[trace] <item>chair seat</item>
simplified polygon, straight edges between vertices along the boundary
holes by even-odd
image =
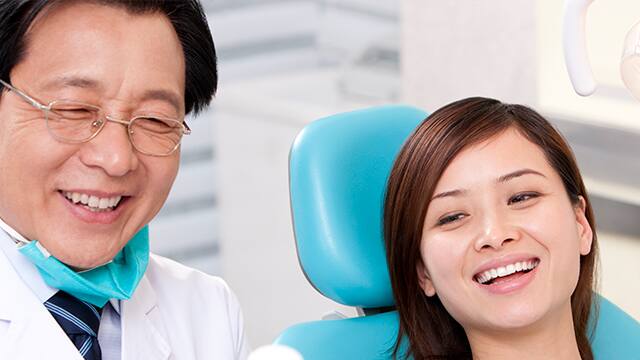
[[[599,316],[595,331],[591,339],[592,349],[596,359],[608,360],[609,359],[640,359],[640,324],[618,307],[603,297],[599,297]]]
[[[361,317],[336,320],[324,320],[298,324],[289,328],[276,339],[275,344],[286,345],[298,350],[306,360],[339,359],[368,359],[375,360],[390,359],[398,329],[398,316],[396,311]]]
[[[309,322],[295,325],[287,329],[276,339],[275,343],[292,347],[300,352],[306,360],[353,359],[390,360],[398,329],[398,316],[396,310],[385,313],[361,317],[338,320],[330,320]],[[599,316],[596,329],[591,339],[592,348],[596,360],[640,360],[640,324],[615,305],[599,295]]]

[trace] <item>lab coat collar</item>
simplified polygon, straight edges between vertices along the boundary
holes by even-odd
[[[168,359],[172,351],[167,334],[157,302],[156,294],[146,275],[141,280],[134,294],[131,299],[120,301],[120,310],[122,329],[122,342],[123,360],[164,360]]]
[[[75,347],[40,301],[24,283],[9,262],[4,253],[0,252],[0,304],[0,322],[6,322],[0,325],[7,330],[0,337],[0,359],[37,359],[50,356],[50,358],[63,358],[73,360],[82,360],[81,356]]]

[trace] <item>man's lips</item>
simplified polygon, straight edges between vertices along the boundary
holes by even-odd
[[[130,197],[123,192],[110,192],[91,190],[78,189],[68,190],[63,190],[61,189],[57,191],[70,203],[75,206],[79,206],[87,210],[94,212],[107,212],[112,211],[120,207],[122,203],[127,201]]]
[[[118,198],[118,196],[110,198],[99,198],[93,195],[90,197],[86,194],[81,195],[89,197],[75,202],[73,193],[59,191],[61,200],[75,217],[87,223],[96,224],[111,224],[117,220],[126,208],[130,201],[131,197],[127,196]],[[71,193],[71,198],[68,197]]]

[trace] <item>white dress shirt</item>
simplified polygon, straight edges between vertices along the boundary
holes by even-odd
[[[0,231],[0,250],[4,252],[9,261],[22,280],[32,291],[43,304],[59,291],[53,288],[46,284],[42,278],[36,266],[32,263],[18,251],[17,239],[23,240],[24,238],[8,225],[0,219],[0,228],[4,231]],[[103,360],[121,360],[121,325],[119,312],[120,308],[119,300],[115,299],[111,299],[103,308],[98,335],[98,340],[101,348]]]

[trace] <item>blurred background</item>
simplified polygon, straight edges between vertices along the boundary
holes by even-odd
[[[600,87],[593,96],[583,99],[573,92],[564,65],[561,44],[562,0],[495,0],[490,2],[419,0],[204,0],[219,58],[220,89],[211,109],[189,123],[194,133],[183,142],[181,170],[168,202],[151,226],[154,251],[210,273],[226,278],[243,306],[248,337],[254,347],[271,342],[287,325],[317,319],[334,310],[353,317],[356,311],[327,300],[308,284],[297,262],[290,216],[287,161],[289,148],[296,134],[310,121],[335,113],[379,104],[406,103],[432,111],[449,102],[464,97],[479,95],[530,105],[554,122],[569,140],[577,156],[596,210],[601,251],[600,292],[640,321],[640,103],[632,98],[619,79],[619,61],[626,32],[640,17],[640,2],[613,0],[593,2],[587,19],[589,54]]]

